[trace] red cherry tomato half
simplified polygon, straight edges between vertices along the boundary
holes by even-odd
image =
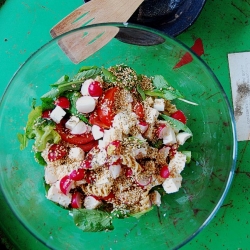
[[[92,141],[85,144],[78,145],[78,147],[79,147],[85,152],[89,152],[90,150],[98,145],[98,141],[96,140],[94,141]]]
[[[50,114],[52,110],[46,110],[42,112],[42,118],[47,119],[51,119],[50,116]]]
[[[69,109],[70,107],[70,103],[69,99],[63,96],[59,97],[55,100],[54,104],[55,102],[55,105],[59,106],[64,109]]]
[[[97,114],[101,122],[105,124],[106,126],[110,127],[112,124],[113,119],[115,115],[114,109],[113,109],[115,97],[115,95],[119,90],[119,88],[118,87],[114,87],[105,91],[100,100],[97,107]]]
[[[67,142],[72,144],[79,145],[86,144],[92,141],[94,141],[94,138],[91,132],[82,134],[71,134],[68,129],[66,129],[64,125],[65,123],[65,121],[60,122],[62,123],[56,124],[56,130],[59,134],[61,137],[61,139]]]
[[[186,118],[184,114],[181,110],[177,110],[175,113],[171,114],[171,117],[177,120],[178,120],[183,123],[186,124],[187,119]]]
[[[95,111],[91,113],[89,117],[89,123],[93,125],[96,125],[102,128],[109,128],[109,126],[103,123],[99,118],[97,112],[95,112]]]
[[[163,178],[168,178],[170,174],[169,169],[167,165],[166,165],[162,166],[162,167],[160,171],[160,176]]]
[[[58,144],[55,144],[51,145],[48,151],[48,160],[52,162],[53,161],[55,161],[61,159],[67,155],[67,149],[62,145]]]
[[[142,103],[138,102],[137,102],[133,108],[133,112],[141,119],[145,118],[144,117],[144,108]]]

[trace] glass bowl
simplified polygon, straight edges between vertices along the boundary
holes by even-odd
[[[236,141],[234,121],[228,100],[220,84],[213,73],[204,62],[180,42],[156,30],[136,25],[114,23],[89,26],[72,31],[56,38],[43,46],[24,63],[11,80],[1,101],[0,116],[1,146],[0,179],[2,191],[14,214],[30,232],[48,247],[54,249],[83,249],[174,249],[182,246],[190,240],[208,224],[217,212],[224,199],[232,181],[235,166],[237,145]],[[17,134],[23,131],[33,100],[38,99],[50,89],[49,84],[54,83],[64,74],[71,76],[75,74],[81,66],[97,65],[106,67],[122,63],[129,65],[138,72],[150,76],[157,74],[163,75],[172,85],[180,90],[188,100],[198,103],[198,106],[190,105],[180,101],[176,101],[177,106],[184,111],[188,119],[188,125],[193,132],[194,136],[188,147],[192,152],[192,160],[182,173],[183,179],[182,188],[176,193],[164,196],[160,207],[154,209],[138,219],[132,218],[114,220],[114,230],[109,232],[84,233],[74,225],[73,218],[69,215],[69,211],[46,199],[43,176],[45,170],[34,159],[30,142],[28,149],[20,152]],[[104,33],[114,29],[118,32],[108,43],[86,59],[79,63],[73,63],[74,55],[73,50],[77,47],[76,56],[88,49],[90,45],[98,41],[100,35],[86,44],[84,39],[90,34],[98,32]],[[186,52],[192,57],[192,62],[177,68],[175,66]],[[71,55],[71,60],[61,48]]]

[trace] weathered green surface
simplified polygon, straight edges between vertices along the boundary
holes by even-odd
[[[73,1],[59,0],[50,1],[40,0],[35,1],[29,0],[20,1],[16,0],[6,1],[0,10],[0,76],[1,80],[0,89],[0,94],[2,94],[13,74],[26,59],[42,45],[51,39],[49,33],[50,28],[67,14],[80,5],[84,1],[77,0]],[[231,100],[231,93],[229,73],[227,58],[227,53],[237,52],[250,51],[250,44],[249,40],[250,34],[250,0],[208,0],[201,14],[198,18],[194,25],[177,38],[191,48],[196,38],[201,38],[203,42],[205,53],[202,57],[211,68],[217,76],[230,100]],[[239,143],[237,168],[232,186],[223,205],[211,223],[190,242],[182,248],[186,250],[193,249],[249,249],[250,226],[249,177],[249,158],[250,148],[247,141]],[[11,248],[18,249],[47,249],[43,245],[30,235],[20,223],[15,218],[8,207],[4,199],[1,194],[0,198],[1,220],[1,237],[3,242]]]

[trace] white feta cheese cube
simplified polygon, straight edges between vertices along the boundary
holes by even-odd
[[[183,145],[186,141],[188,139],[192,137],[192,134],[185,132],[181,132],[177,134],[176,138],[179,145]]]
[[[169,193],[173,193],[179,191],[180,186],[181,188],[182,176],[178,174],[176,176],[167,178],[163,183],[162,185],[166,193],[171,194]]]
[[[50,117],[54,122],[59,123],[66,114],[66,113],[60,106],[56,106],[52,111],[50,114]]]
[[[45,181],[47,184],[51,184],[55,183],[58,179],[58,177],[56,173],[55,168],[52,166],[49,165],[45,167]]]
[[[115,164],[117,165],[110,165],[109,168],[110,174],[113,179],[115,179],[120,176],[121,170],[121,165],[119,164]]]
[[[159,206],[161,205],[161,196],[159,192],[155,190],[155,192],[154,190],[151,194],[150,192],[150,199],[152,203],[153,204]]]
[[[164,111],[165,109],[165,100],[163,99],[155,99],[154,102],[153,108],[159,111]]]
[[[159,113],[159,111],[154,108],[148,107],[147,107],[145,111],[145,118],[146,122],[153,124],[157,120]]]
[[[136,125],[137,121],[137,118],[135,113],[126,111],[123,111],[115,115],[113,122],[113,127],[119,129],[121,129],[124,134],[128,134],[130,132],[130,128]]]
[[[65,123],[65,127],[71,130],[76,126],[79,121],[80,123],[80,119],[79,118],[75,116],[71,116],[69,120]]]
[[[102,202],[96,199],[92,196],[87,196],[84,200],[84,205],[86,209],[94,209],[101,205],[102,203]]]
[[[70,147],[69,154],[70,155],[68,155],[70,159],[80,161],[84,159],[85,155],[84,151],[81,148],[77,147],[72,147],[71,149]]]
[[[176,136],[174,130],[169,126],[168,130],[168,134],[167,135],[163,137],[163,144],[167,145],[169,144],[173,144],[177,142],[176,140]]]
[[[93,125],[92,128],[92,133],[95,140],[97,140],[103,137],[104,135],[104,130],[98,126],[97,125]]]
[[[61,205],[65,207],[68,207],[71,202],[71,197],[73,196],[69,193],[68,195],[63,194],[57,187],[57,184],[53,184],[49,189],[47,195],[47,199],[48,199]]]
[[[186,155],[180,152],[176,152],[176,153],[172,159],[170,160],[169,165],[168,167],[170,172],[174,171],[176,173],[181,173],[181,170],[182,172],[185,166],[186,160]]]

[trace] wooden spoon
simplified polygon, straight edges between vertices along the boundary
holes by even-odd
[[[117,22],[126,22],[140,5],[144,1],[142,0],[93,0],[84,4],[72,12],[53,27],[50,31],[51,36],[54,38],[64,33],[77,28],[86,26],[90,24]],[[118,33],[119,29],[118,27],[106,26],[103,28],[89,29],[88,34],[78,31],[68,35],[59,39],[59,44],[68,57],[75,63],[79,63],[101,48],[106,44]]]

